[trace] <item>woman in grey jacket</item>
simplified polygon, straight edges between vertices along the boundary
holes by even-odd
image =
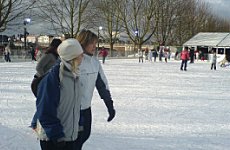
[[[57,62],[57,63],[41,81],[38,87],[38,94],[36,103],[37,113],[37,125],[35,129],[37,133],[40,140],[40,145],[42,150],[75,150],[75,141],[78,136],[78,131],[79,125],[77,121],[80,117],[80,101],[79,96],[80,92],[79,87],[79,66],[82,60],[83,56],[83,51],[81,46],[76,39],[66,39],[58,48],[58,54],[59,52],[61,62]]]
[[[83,130],[79,132],[78,138],[76,142],[76,149],[74,150],[81,150],[84,143],[89,137],[91,132],[92,115],[91,114],[91,103],[93,94],[95,87],[96,87],[101,98],[103,99],[106,106],[108,110],[109,116],[107,120],[107,121],[111,121],[115,116],[115,110],[113,104],[113,103],[109,89],[108,83],[100,62],[99,61],[94,55],[98,39],[97,35],[92,32],[89,30],[82,30],[78,36],[77,39],[80,43],[83,48],[84,53],[84,57],[81,64],[80,69],[80,84],[81,84],[80,88],[81,92],[80,91],[81,109],[81,115],[79,125],[84,128],[83,129]]]
[[[37,65],[36,68],[37,74],[36,72],[35,78],[38,77],[42,76],[43,75],[48,72],[48,71],[55,63],[59,56],[57,52],[57,49],[59,45],[60,45],[62,41],[59,39],[53,39],[48,49],[43,56],[42,56]]]

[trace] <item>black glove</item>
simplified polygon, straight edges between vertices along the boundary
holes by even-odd
[[[111,100],[106,100],[108,101],[104,100],[106,106],[108,110],[109,116],[107,120],[109,123],[115,116],[116,112],[113,106],[113,101]]]

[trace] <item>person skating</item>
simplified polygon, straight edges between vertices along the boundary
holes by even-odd
[[[37,98],[36,103],[37,113],[36,125],[32,127],[36,132],[40,141],[40,145],[42,150],[75,150],[75,142],[78,136],[78,132],[79,126],[78,121],[80,117],[80,107],[81,103],[79,97],[80,93],[79,86],[80,88],[79,75],[79,66],[82,60],[83,56],[83,51],[81,46],[79,42],[75,39],[66,39],[58,48],[58,53],[60,57],[60,61],[55,64],[49,72],[42,80],[39,85]]]
[[[104,65],[105,61],[105,60],[108,54],[107,50],[104,48],[104,45],[100,51],[99,55],[103,56],[102,57],[102,62]]]
[[[48,71],[56,62],[59,57],[57,50],[58,46],[63,42],[59,39],[53,39],[52,42],[51,42],[49,47],[45,53],[40,59],[36,67],[37,74],[36,72],[35,78],[38,77],[42,76],[43,75],[48,72]]]
[[[216,69],[217,57],[216,52],[213,52],[213,55],[211,61],[211,70],[214,68],[215,71]]]
[[[81,127],[83,130],[79,132],[79,134],[78,138],[76,142],[76,149],[74,150],[82,150],[83,145],[87,140],[89,137],[91,133],[92,116],[91,109],[91,103],[95,87],[96,87],[101,99],[103,99],[108,111],[109,115],[108,119],[107,120],[109,123],[115,116],[115,110],[113,105],[113,101],[111,96],[107,80],[102,67],[101,64],[98,59],[94,56],[96,48],[96,44],[98,40],[98,38],[96,34],[89,30],[82,30],[78,36],[77,35],[77,40],[79,41],[83,48],[84,54],[84,58],[82,62],[80,67],[81,73],[80,77],[81,89],[81,93],[80,97],[81,101],[81,117],[79,123]]]
[[[188,47],[184,47],[186,48],[181,52],[181,61],[182,59],[180,70],[188,71],[187,70],[187,61],[189,60],[189,56]]]

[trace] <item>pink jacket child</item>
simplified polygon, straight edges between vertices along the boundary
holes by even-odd
[[[184,71],[187,71],[187,60],[189,60],[189,56],[188,47],[184,47],[186,48],[181,52],[181,61],[182,59],[180,70],[183,70],[184,67]]]
[[[105,63],[105,59],[108,54],[107,50],[103,47],[102,48],[102,49],[99,54],[101,57],[102,55],[102,59],[103,65]]]
[[[99,55],[103,56],[101,57],[106,57],[108,54],[107,50],[103,48],[100,52]]]
[[[187,49],[185,48],[181,53],[181,60],[189,60],[189,53]]]

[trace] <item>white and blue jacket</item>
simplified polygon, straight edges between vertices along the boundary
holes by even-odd
[[[84,56],[80,66],[80,78],[79,76],[80,84],[80,94],[81,106],[81,110],[87,109],[91,107],[91,103],[95,87],[96,87],[101,98],[102,99],[106,102],[107,101],[112,101],[111,95],[109,89],[108,82],[102,68],[100,61],[94,56],[90,56],[86,54],[84,54]]]

